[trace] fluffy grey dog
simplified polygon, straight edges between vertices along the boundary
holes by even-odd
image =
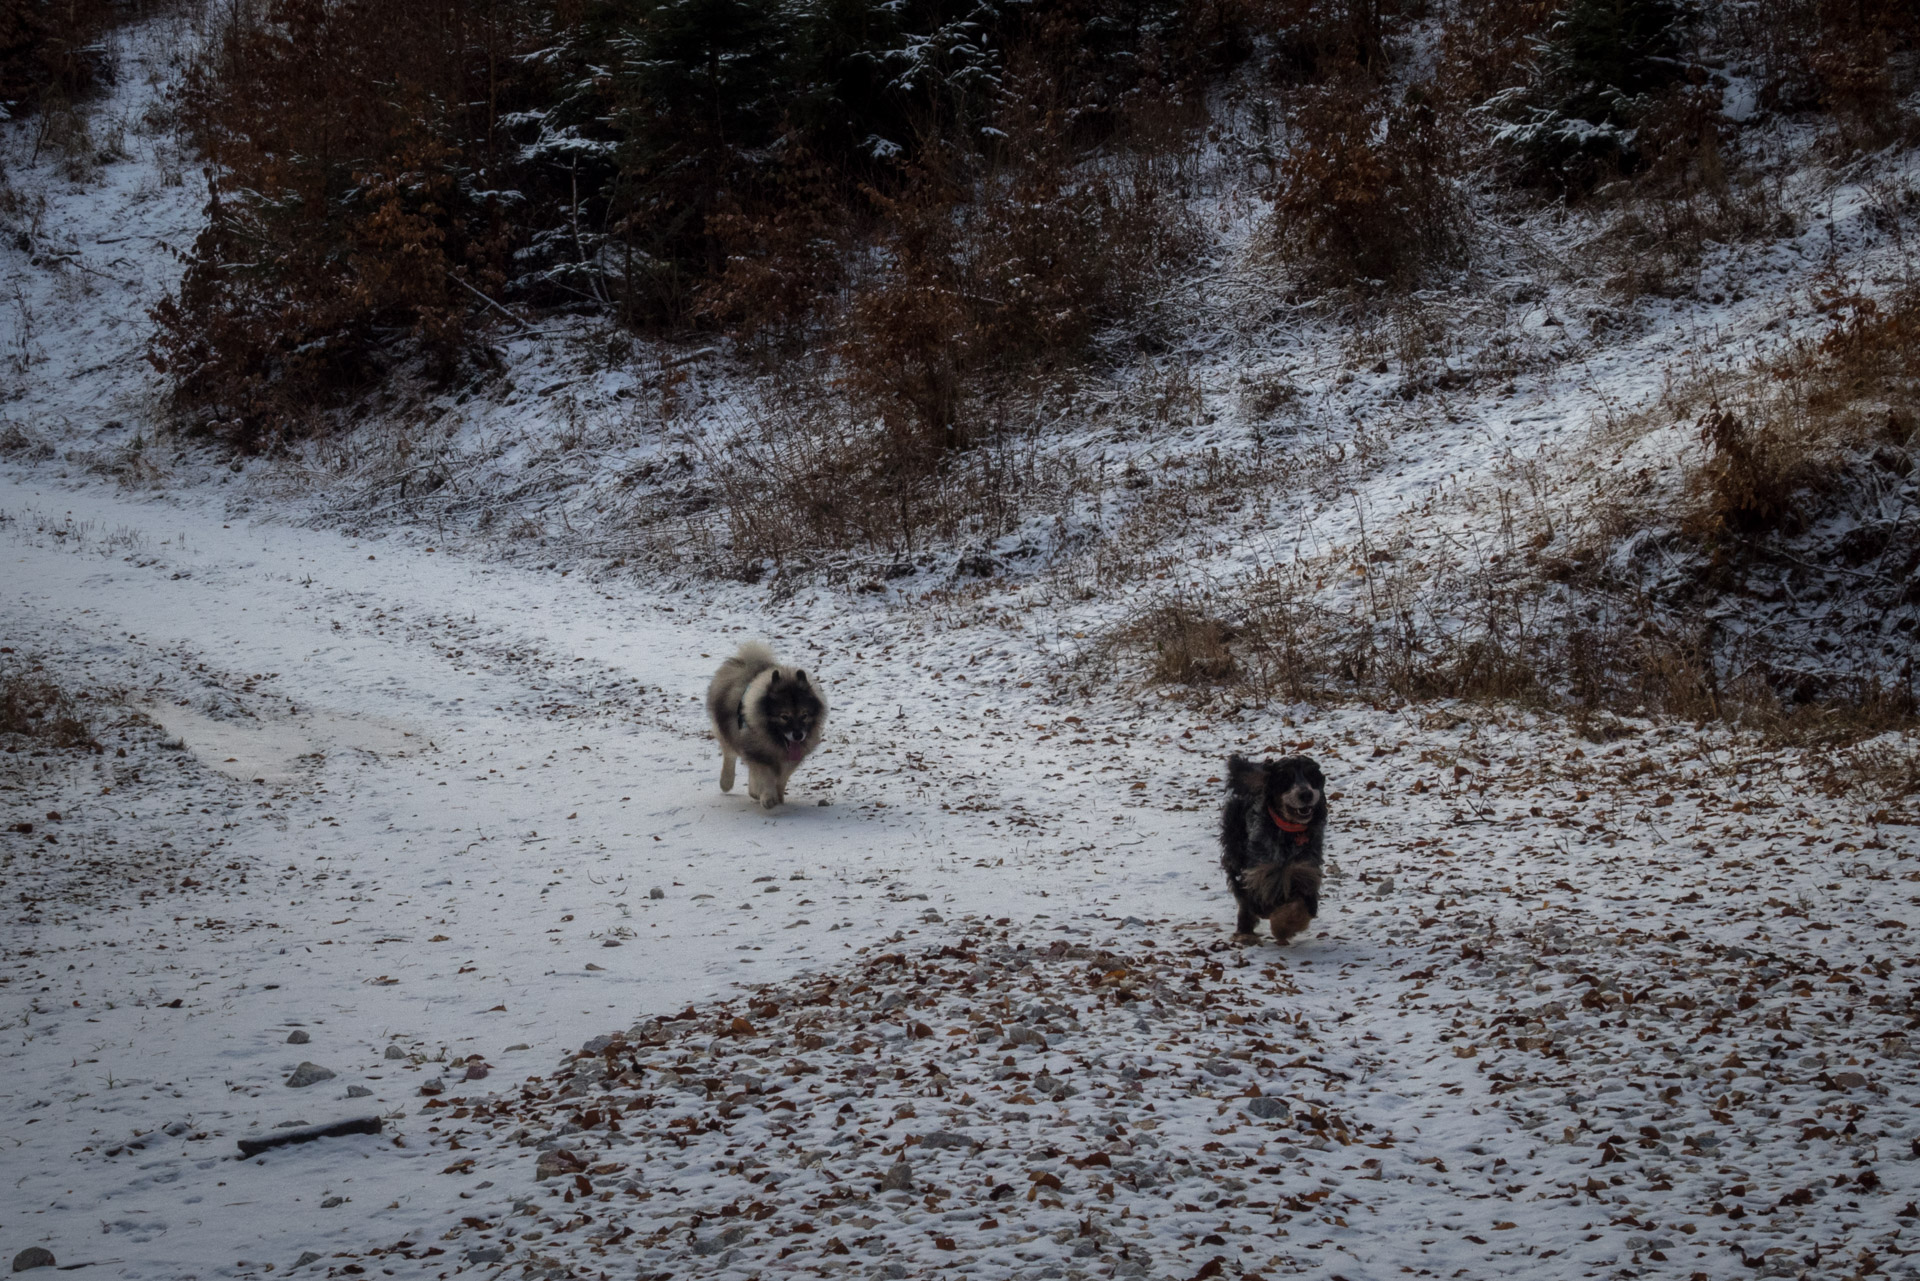
[[[747,762],[749,796],[769,811],[784,801],[787,782],[800,763],[818,746],[828,712],[824,693],[804,670],[781,665],[768,645],[751,641],[721,663],[708,689],[707,709],[724,758],[719,782],[723,792],[732,791],[737,756]]]

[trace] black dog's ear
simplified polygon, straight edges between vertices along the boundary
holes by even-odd
[[[1298,758],[1300,769],[1315,787],[1324,789],[1324,774],[1317,762],[1311,757],[1302,756]]]
[[[799,685],[806,686],[808,682],[804,670],[796,669],[793,676],[794,682]]]
[[[1230,791],[1241,793],[1251,793],[1256,791],[1260,768],[1246,758],[1234,753],[1229,758],[1227,764],[1227,786]]]

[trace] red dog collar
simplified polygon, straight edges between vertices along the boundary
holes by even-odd
[[[1293,822],[1283,818],[1269,807],[1267,811],[1271,820],[1280,831],[1293,835],[1295,846],[1307,844],[1309,837],[1309,825]]]

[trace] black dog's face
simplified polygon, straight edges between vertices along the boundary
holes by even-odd
[[[762,714],[769,731],[778,740],[789,757],[797,760],[805,742],[814,729],[821,712],[820,700],[808,682],[804,671],[796,671],[791,680],[783,680],[776,674],[762,703]]]
[[[1231,789],[1289,822],[1305,824],[1316,818],[1325,796],[1325,779],[1316,761],[1306,756],[1293,756],[1256,764],[1241,757],[1230,757],[1228,784]]]

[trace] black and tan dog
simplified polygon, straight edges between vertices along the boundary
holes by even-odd
[[[1284,943],[1305,928],[1317,914],[1327,813],[1324,776],[1318,764],[1309,757],[1293,756],[1257,764],[1235,754],[1228,759],[1226,800],[1221,825],[1222,864],[1238,907],[1236,940],[1253,941],[1257,920],[1267,918],[1276,941]]]

